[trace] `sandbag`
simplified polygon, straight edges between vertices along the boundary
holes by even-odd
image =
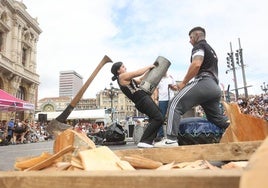
[[[188,118],[183,118],[178,126],[179,126],[178,141],[179,145],[187,145],[204,144],[219,143],[223,133],[224,133],[225,129],[221,128],[210,122],[207,119],[199,117],[192,117]]]
[[[155,92],[154,91],[164,75],[165,75],[168,69],[171,64],[169,60],[164,57],[160,56],[159,55],[154,63],[155,67],[155,68],[152,69],[144,75],[142,80],[140,84],[140,88],[150,95],[151,95]]]

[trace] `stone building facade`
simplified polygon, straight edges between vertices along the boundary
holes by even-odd
[[[138,112],[135,107],[133,103],[124,95],[120,89],[115,88],[114,93],[112,100],[111,97],[107,94],[107,90],[103,90],[99,91],[96,95],[96,98],[82,98],[76,106],[74,110],[82,110],[103,109],[107,109],[108,113],[112,115],[114,120],[124,120],[128,117],[133,116],[144,116]],[[71,97],[63,96],[61,97],[53,97],[40,99],[37,104],[36,113],[41,112],[52,112],[63,111],[70,103],[72,99]],[[113,110],[111,111],[112,106],[113,106]]]
[[[97,107],[106,109],[111,111],[114,120],[123,120],[129,117],[136,116],[144,116],[144,115],[139,113],[136,109],[134,103],[125,96],[120,89],[116,88],[114,88],[114,95],[112,98],[109,94],[110,89],[108,90],[103,90],[97,93],[96,97],[96,101]],[[111,110],[112,107],[112,112]]]
[[[61,97],[51,97],[40,99],[37,104],[36,111],[35,111],[36,113],[41,112],[52,112],[63,111],[70,103],[72,98],[67,96],[63,96]]]
[[[39,82],[39,76],[36,71],[37,65],[36,59],[37,49],[37,42],[42,31],[39,26],[37,20],[31,17],[26,10],[28,8],[23,3],[13,0],[1,0],[0,3],[0,89],[2,89],[16,97],[36,105],[37,103],[37,98]],[[23,119],[33,117],[33,112],[26,112],[16,112],[16,117]],[[0,119],[6,119],[10,116],[14,116],[14,114],[0,112]]]

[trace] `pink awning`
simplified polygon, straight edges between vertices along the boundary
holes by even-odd
[[[0,111],[22,111],[29,110],[33,111],[34,109],[34,104],[32,104],[28,102],[24,101],[13,96],[3,90],[0,89]]]

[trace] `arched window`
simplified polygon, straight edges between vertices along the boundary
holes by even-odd
[[[25,66],[27,61],[27,48],[23,47],[22,50],[22,65]]]
[[[0,89],[3,89],[4,87],[3,81],[0,77]]]
[[[7,23],[7,12],[5,10],[0,16],[1,21],[5,23],[6,21]]]
[[[20,86],[17,92],[16,97],[23,100],[26,100],[26,96],[25,89],[21,86]]]
[[[10,29],[7,23],[8,19],[8,16],[6,11],[2,11],[4,12],[0,13],[0,52],[3,52],[5,48],[5,44],[6,36]]]
[[[46,104],[43,108],[43,111],[48,112],[56,111],[54,109],[54,106],[50,104]]]

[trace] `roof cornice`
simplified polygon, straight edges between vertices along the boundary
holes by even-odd
[[[25,20],[28,25],[39,35],[42,31],[40,27],[39,26],[39,22],[38,24],[37,20],[30,16],[30,14],[26,11],[27,7],[21,2],[20,2],[13,0],[1,0],[1,3],[9,8],[12,13],[16,15],[14,17],[15,19],[17,14],[21,19]]]

